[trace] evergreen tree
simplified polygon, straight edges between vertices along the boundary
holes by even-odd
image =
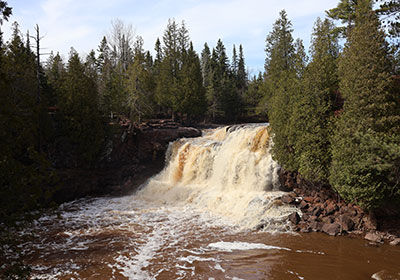
[[[204,49],[202,50],[201,57],[201,67],[203,83],[203,85],[206,89],[208,87],[210,83],[211,67],[211,54],[210,49],[207,43],[204,44]]]
[[[232,58],[231,70],[234,77],[237,78],[238,72],[238,58],[235,45],[233,45]]]
[[[241,95],[243,95],[246,90],[247,86],[247,76],[245,62],[244,58],[243,49],[242,45],[240,43],[239,48],[239,54],[237,70],[237,85]]]
[[[292,33],[293,31],[291,22],[288,20],[286,12],[284,10],[280,12],[280,16],[274,24],[272,32],[267,36],[266,43],[265,83],[263,89],[265,92],[262,104],[266,104],[271,128],[274,134],[274,140],[273,153],[274,157],[285,169],[294,170],[298,168],[294,154],[294,135],[296,132],[291,125],[291,121],[293,97],[299,89],[298,84],[299,84],[295,66],[296,62],[296,50],[293,41]]]
[[[234,103],[235,101],[232,91],[234,91],[235,86],[232,77],[225,47],[221,39],[219,39],[216,46],[213,50],[210,65],[211,74],[206,96],[207,96],[209,116],[214,120],[218,117],[224,117],[231,118],[235,113]]]
[[[292,119],[292,125],[298,133],[295,142],[295,152],[299,167],[298,171],[308,180],[326,182],[328,181],[331,158],[330,149],[330,137],[331,129],[330,122],[333,112],[333,101],[338,88],[337,65],[337,60],[339,52],[339,48],[337,38],[334,34],[334,25],[327,19],[322,21],[319,17],[314,26],[311,49],[312,60],[305,71],[302,89],[294,105]]]
[[[52,93],[51,97],[48,101],[50,106],[55,106],[57,103],[58,97],[60,94],[60,89],[63,82],[62,80],[65,76],[65,67],[61,57],[58,52],[54,57],[53,53],[51,53],[46,63],[45,72],[45,74],[47,78],[48,84],[50,86]]]
[[[348,26],[338,27],[334,30],[343,36],[346,36],[346,31],[347,29],[352,27],[354,23],[355,17],[355,10],[356,6],[359,1],[360,0],[340,0],[337,6],[337,7],[331,9],[327,11],[326,12],[327,16],[332,19],[335,20],[340,20],[342,24],[346,24]]]
[[[179,83],[178,79],[181,63],[181,55],[179,51],[179,27],[174,20],[170,19],[163,36],[163,59],[158,67],[159,71],[157,82],[155,99],[156,99],[157,104],[164,108],[164,110],[170,110],[172,117],[175,118],[179,102]]]
[[[81,166],[81,165],[90,166],[97,159],[102,144],[102,140],[104,135],[103,128],[98,106],[97,95],[96,82],[85,74],[85,67],[75,50],[71,49],[66,72],[65,79],[63,79],[62,94],[59,99],[59,105],[61,112],[61,117],[63,121],[64,132],[68,137],[73,146],[78,158],[76,165]]]
[[[199,57],[196,53],[193,48],[193,44],[190,42],[189,48],[186,56],[184,60],[183,66],[180,79],[180,92],[183,94],[180,98],[179,111],[183,113],[187,114],[189,121],[193,115],[193,117],[199,117],[203,116],[206,109],[205,90],[203,83],[201,70]]]
[[[99,107],[101,111],[104,115],[112,114],[118,112],[119,108],[118,103],[120,98],[120,93],[115,90],[113,86],[113,77],[116,76],[116,69],[112,64],[111,51],[107,40],[105,36],[104,36],[98,48],[98,56],[97,61],[99,72],[98,84],[99,94]]]
[[[1,141],[0,150],[0,223],[6,223],[12,221],[19,215],[26,211],[38,208],[42,202],[46,202],[47,196],[49,191],[48,186],[52,173],[48,171],[49,164],[41,150],[43,142],[39,140],[40,130],[39,116],[43,114],[44,108],[38,103],[37,96],[38,82],[37,78],[36,57],[27,46],[19,30],[18,24],[14,22],[11,40],[6,47],[6,52],[0,47],[0,128],[0,137]]]
[[[378,19],[372,9],[372,3],[368,0],[360,0],[356,8],[355,26],[351,31],[339,64],[340,91],[345,99],[344,109],[337,122],[332,144],[332,162],[330,182],[343,198],[356,203],[366,209],[373,209],[380,206],[386,200],[398,198],[400,194],[399,184],[400,150],[400,122],[398,92],[390,92],[391,76],[388,69],[387,52],[384,32],[381,31]]]
[[[264,82],[262,73],[260,72],[258,76],[254,76],[248,83],[248,88],[244,93],[243,99],[244,109],[245,114],[249,116],[258,114],[259,108],[258,110],[258,105],[260,104],[263,97],[263,95],[262,86]]]

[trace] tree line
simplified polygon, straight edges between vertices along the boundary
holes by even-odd
[[[398,23],[400,1],[387,1],[374,11],[372,0],[341,0],[337,7],[327,11],[328,18],[323,20],[318,18],[314,25],[310,50],[308,59],[300,40],[294,41],[292,35],[293,29],[285,11],[281,12],[266,40],[266,61],[263,88],[264,94],[262,108],[267,110],[274,138],[273,154],[276,160],[287,170],[296,171],[309,181],[329,184],[347,201],[354,202],[368,211],[384,206],[397,206],[400,198],[400,110]],[[331,20],[342,20],[344,26],[336,27]],[[343,50],[338,42],[342,37],[346,40]],[[384,27],[379,15],[385,15],[386,29]],[[394,15],[395,19],[391,22],[386,19]]]

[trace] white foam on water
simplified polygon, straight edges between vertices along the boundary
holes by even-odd
[[[282,250],[291,251],[291,249],[282,247],[268,245],[261,243],[252,243],[233,241],[235,242],[226,242],[220,241],[222,242],[211,243],[208,245],[209,247],[220,251],[231,252],[235,250]]]

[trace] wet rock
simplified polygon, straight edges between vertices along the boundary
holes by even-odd
[[[395,239],[389,243],[389,244],[393,246],[397,246],[400,245],[400,238],[397,238]]]
[[[312,215],[315,216],[317,216],[318,217],[322,212],[321,208],[318,206],[316,206],[313,211]]]
[[[369,241],[377,243],[381,242],[382,240],[380,235],[376,233],[375,233],[370,232],[366,234],[364,238]]]
[[[308,219],[311,221],[319,221],[318,217],[316,216],[312,216]]]
[[[322,222],[326,223],[327,224],[333,223],[334,222],[334,218],[329,216],[330,217],[324,217],[322,218]]]
[[[324,224],[322,227],[322,231],[332,236],[333,236],[337,235],[340,231],[340,225],[338,223],[334,222],[335,223],[328,224]]]
[[[286,204],[290,204],[294,202],[295,200],[293,196],[288,194],[289,195],[286,195],[282,196],[281,201]]]
[[[308,221],[310,219],[310,215],[309,215],[305,213],[304,213],[301,218],[302,218],[303,221]]]
[[[310,196],[306,197],[304,197],[303,200],[309,203],[313,203],[314,201],[314,197]]]
[[[310,228],[314,231],[321,231],[323,226],[323,223],[317,221],[314,221],[310,222]]]
[[[305,210],[309,208],[309,205],[306,201],[302,200],[299,205],[300,209]]]
[[[288,218],[293,224],[297,225],[299,222],[301,218],[300,217],[297,212],[295,212],[291,214],[288,217]]]
[[[343,230],[348,231],[354,230],[353,229],[355,224],[353,220],[347,215],[343,215],[340,219],[340,224]]]
[[[367,215],[363,217],[362,220],[364,228],[365,228],[369,230],[376,230],[377,228],[377,224],[376,220],[373,216],[369,215]]]
[[[325,215],[330,215],[334,214],[334,212],[338,210],[338,206],[334,203],[332,202],[333,201],[329,202],[325,208]]]
[[[305,228],[301,228],[300,231],[302,233],[308,233],[312,231],[313,230],[309,227],[303,227]]]

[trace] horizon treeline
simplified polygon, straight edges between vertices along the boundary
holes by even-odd
[[[13,23],[11,40],[4,42],[0,34],[0,122],[2,143],[0,147],[0,216],[2,220],[48,202],[57,180],[57,170],[64,168],[95,168],[114,134],[109,123],[117,117],[140,121],[151,118],[169,118],[186,123],[213,122],[235,122],[257,115],[269,120],[274,137],[273,156],[286,170],[297,171],[308,180],[332,185],[344,199],[354,202],[366,209],[373,209],[400,195],[399,98],[398,74],[399,70],[398,21],[400,1],[384,1],[379,9],[372,10],[372,1],[366,0],[357,1],[341,0],[336,8],[327,11],[328,19],[317,19],[314,26],[310,50],[306,51],[301,40],[292,38],[293,28],[284,9],[266,39],[265,72],[250,78],[246,69],[243,46],[233,46],[232,59],[228,58],[222,39],[211,50],[206,42],[201,53],[196,53],[184,22],[179,24],[170,19],[162,36],[155,42],[154,55],[143,49],[143,38],[135,36],[130,26],[120,21],[113,22],[110,34],[102,39],[96,48],[83,58],[72,47],[67,62],[57,53],[52,53],[46,61],[39,63],[35,43],[30,34],[22,35],[17,23]],[[1,23],[11,17],[11,10],[4,1],[0,1]],[[337,28],[331,20],[342,20],[343,26]],[[339,40],[345,40],[344,48],[340,47]]]
[[[249,83],[242,45],[237,49],[233,44],[233,54],[230,62],[223,42],[219,39],[211,50],[206,42],[200,55],[195,51],[184,21],[178,24],[174,19],[170,19],[161,39],[156,39],[153,57],[150,51],[143,48],[144,42],[141,36],[135,36],[131,26],[126,24],[120,20],[113,21],[110,34],[104,36],[96,50],[91,50],[85,58],[81,58],[75,50],[71,48],[68,61],[64,62],[59,53],[51,53],[43,67],[50,86],[54,89],[58,88],[64,74],[68,71],[71,57],[75,57],[81,62],[85,75],[93,81],[97,90],[98,109],[103,116],[123,116],[135,121],[151,118],[170,118],[180,122],[221,121],[232,122],[245,115],[255,114],[254,100],[246,95]],[[50,98],[52,107],[58,105],[58,98],[61,93],[54,90]]]

